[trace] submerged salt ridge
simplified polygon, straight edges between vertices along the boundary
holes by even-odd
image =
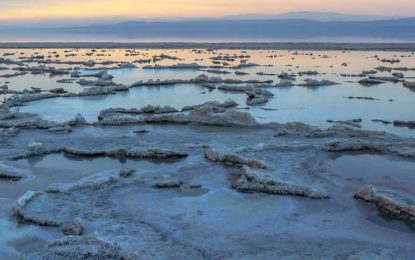
[[[412,188],[415,182],[414,97],[415,70],[413,53],[407,52],[230,50],[82,49],[8,49],[0,51],[0,92],[5,98],[0,111],[0,199],[1,203],[0,234],[0,254],[10,259],[80,259],[87,257],[103,259],[189,258],[322,258],[411,258],[415,253],[415,194]]]

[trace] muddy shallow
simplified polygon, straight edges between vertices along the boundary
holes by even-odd
[[[7,92],[22,91],[22,83],[31,77],[41,90],[31,89],[5,100],[0,112],[0,254],[8,259],[151,259],[158,258],[213,259],[304,258],[411,259],[415,252],[415,143],[412,126],[415,92],[398,80],[368,87],[357,83],[363,77],[339,75],[360,73],[378,66],[403,67],[412,65],[414,55],[408,52],[299,52],[256,50],[189,50],[61,49],[57,50],[40,49],[36,50],[7,50],[16,53],[0,61],[10,68],[0,74],[14,73],[13,68],[43,64],[70,71],[75,80],[102,80],[96,87],[106,93],[78,96],[85,87],[77,83],[51,83],[56,79],[68,79],[72,76],[64,71],[36,69],[26,75],[0,79],[0,85],[8,84]],[[230,80],[273,80],[277,84],[282,70],[296,75],[291,87],[254,85],[262,91],[225,91],[191,80],[202,74],[214,77]],[[135,81],[182,79],[188,83],[131,86]],[[340,84],[318,87],[301,86],[306,78],[330,80]],[[194,62],[206,67],[179,69],[162,67]],[[414,69],[399,70],[409,82],[415,76]],[[45,94],[56,86],[76,94],[66,95],[60,89],[53,95]],[[236,68],[244,60],[262,65]],[[393,73],[378,68],[377,76],[387,77]],[[397,127],[393,120],[407,120],[407,126]],[[390,64],[380,59],[401,59],[399,64]],[[252,83],[225,83],[239,88]],[[247,102],[255,98],[266,103],[257,105]],[[181,112],[182,107],[215,101],[188,108]],[[52,72],[65,74],[57,78],[51,77]],[[391,123],[371,122],[380,118]],[[235,71],[249,73],[238,76]],[[95,74],[106,69],[106,74]],[[53,61],[58,54],[60,61]],[[147,65],[160,67],[142,68]]]

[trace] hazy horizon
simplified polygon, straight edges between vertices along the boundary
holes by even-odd
[[[0,17],[0,42],[49,41],[169,41],[213,41],[217,42],[230,41],[266,41],[288,41],[359,42],[415,42],[415,20],[409,19],[396,22],[395,19],[415,17],[415,3],[411,0],[397,0],[393,3],[383,0],[378,1],[367,0],[362,7],[358,0],[352,0],[334,3],[327,0],[318,0],[314,1],[302,0],[285,1],[281,0],[231,0],[226,2],[215,0],[194,1],[188,0],[146,0],[142,1],[128,0],[117,2],[106,0],[64,0],[60,1],[42,0],[27,0],[15,1],[5,0],[0,3],[1,10]]]
[[[292,11],[294,12],[276,13],[244,13],[221,16],[203,16],[199,17],[195,16],[184,17],[174,16],[155,17],[149,18],[116,16],[88,18],[74,18],[66,19],[64,18],[42,19],[31,21],[26,20],[6,21],[1,21],[0,26],[0,30],[4,31],[7,30],[11,32],[16,29],[39,29],[46,28],[48,29],[73,27],[95,25],[105,25],[112,24],[135,21],[154,22],[169,22],[215,20],[260,20],[283,19],[287,19],[291,20],[296,19],[303,19],[324,22],[333,22],[331,21],[342,22],[369,21],[392,20],[397,19],[414,18],[415,16],[403,16],[381,15],[354,14],[337,12],[301,11]]]

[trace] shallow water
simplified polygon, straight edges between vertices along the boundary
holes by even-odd
[[[409,233],[415,231],[415,228],[411,227],[409,223],[405,222],[385,216],[380,213],[376,214],[376,213],[368,217],[367,219],[373,223],[374,223],[382,227],[390,228],[391,229]]]
[[[83,61],[91,59],[97,62],[109,61],[122,62],[132,62],[142,59],[151,59],[151,63],[135,64],[138,68],[126,69],[111,69],[107,72],[114,76],[113,82],[129,85],[141,80],[145,81],[150,80],[192,79],[201,74],[220,77],[224,79],[259,80],[270,80],[280,82],[276,75],[256,75],[260,72],[278,74],[283,71],[297,73],[301,71],[316,71],[322,74],[314,76],[297,76],[295,84],[301,84],[306,78],[325,79],[332,80],[341,84],[332,86],[313,88],[299,86],[280,88],[268,88],[276,95],[265,105],[251,108],[250,112],[261,122],[283,122],[300,121],[321,127],[329,127],[327,120],[347,120],[357,118],[363,118],[362,125],[364,129],[387,131],[404,136],[414,136],[414,130],[376,123],[370,120],[379,119],[391,121],[396,120],[414,120],[413,111],[415,111],[415,92],[403,87],[401,83],[387,83],[369,87],[365,87],[357,83],[360,77],[344,77],[339,74],[357,74],[380,66],[412,68],[415,60],[414,55],[408,52],[394,52],[356,51],[352,52],[332,51],[297,52],[289,51],[255,50],[220,50],[216,51],[196,50],[148,50],[138,49],[133,52],[122,49],[100,49],[96,50],[80,49],[61,50],[43,49],[33,50],[1,50],[14,54],[6,57],[13,59],[30,56],[34,54],[54,57],[57,54],[62,61]],[[210,91],[194,84],[180,84],[171,86],[133,88],[126,92],[119,92],[115,95],[75,98],[60,98],[44,100],[28,103],[20,109],[25,112],[37,113],[43,117],[51,120],[62,121],[73,118],[76,113],[82,113],[88,121],[95,121],[100,110],[112,107],[139,108],[149,104],[156,105],[170,105],[179,109],[187,105],[193,105],[213,100],[222,101],[230,97],[240,104],[240,108],[246,107],[244,94],[225,92],[218,90]],[[206,66],[215,65],[210,58],[221,55],[244,55],[248,57],[224,61],[220,61],[221,67],[225,61],[228,66],[237,66],[243,59],[262,66],[233,69],[225,68],[220,70],[230,72],[230,74],[217,74],[195,69],[142,69],[141,67],[149,65],[173,65],[179,63],[195,63]],[[6,81],[11,89],[21,90],[30,86],[40,87],[45,90],[61,86],[68,91],[77,93],[84,88],[75,83],[67,84],[55,83],[58,78],[69,78],[69,75],[55,78],[47,76],[29,74],[24,76],[0,79],[0,85]],[[153,62],[153,56],[164,54],[176,57],[176,60],[169,59]],[[415,71],[401,71],[410,82],[415,75]],[[400,63],[392,64],[379,61],[385,59],[400,59]],[[370,97],[380,100],[365,100],[347,99],[351,97]],[[72,68],[78,65],[53,64],[49,66]],[[391,72],[378,72],[374,76],[390,76]],[[98,72],[84,68],[83,74],[88,74]],[[248,75],[235,75],[235,71],[244,71]],[[104,65],[98,64],[92,68],[98,68]],[[108,67],[117,67],[112,64]],[[261,108],[273,109],[272,111]]]
[[[394,188],[405,191],[409,193],[415,194],[413,188],[415,185],[415,162],[410,160],[405,160],[393,158],[384,155],[368,154],[356,154],[354,155],[343,155],[328,162],[328,167],[329,171],[343,178],[361,183]]]
[[[0,197],[11,198],[16,198],[20,196],[25,192],[29,190],[42,190],[47,187],[50,183],[72,183],[86,176],[109,170],[127,168],[136,168],[145,170],[158,169],[168,165],[167,161],[147,160],[121,160],[113,158],[103,157],[86,158],[67,156],[60,154],[50,154],[50,155],[34,157],[27,159],[23,159],[15,161],[10,161],[4,162],[5,165],[14,167],[17,169],[22,169],[29,177],[18,182],[0,181]]]
[[[349,182],[348,188],[344,190],[351,197],[354,192],[365,185],[373,185],[378,188],[389,190],[398,190],[404,194],[410,194],[415,195],[413,188],[415,184],[415,162],[411,160],[405,160],[378,154],[344,154],[326,162],[327,169],[332,174]],[[366,220],[382,228],[408,233],[415,231],[414,227],[408,222],[393,218],[380,212],[374,207],[367,207],[366,203],[362,202],[357,202],[358,209],[363,216],[365,216]]]
[[[44,90],[50,90],[59,87],[63,87],[69,89],[73,92],[77,93],[81,91],[82,87],[75,83],[70,83],[60,84],[56,82],[57,80],[70,78],[68,75],[64,76],[53,76],[53,77],[46,75],[37,75],[28,74],[20,76],[6,79],[11,83],[7,83],[10,89],[17,90],[21,91],[25,89],[30,89],[31,87],[40,88]]]
[[[389,83],[371,87],[363,87],[356,83],[346,83],[339,85],[315,88],[308,88],[299,86],[269,89],[275,96],[265,105],[252,107],[249,111],[259,122],[287,122],[300,121],[323,128],[331,125],[326,120],[347,120],[357,118],[363,119],[362,125],[364,129],[386,131],[405,136],[414,136],[414,130],[403,128],[399,128],[371,121],[377,119],[392,121],[397,120],[413,120],[415,108],[413,101],[415,93],[396,84]],[[222,101],[230,98],[240,104],[239,108],[245,108],[246,95],[242,93],[225,92],[218,90],[210,91],[194,84],[180,84],[171,86],[153,87],[140,87],[131,89],[127,92],[122,92],[115,95],[50,99],[32,102],[21,108],[22,112],[36,113],[47,119],[55,121],[65,121],[73,118],[76,113],[80,113],[90,122],[96,121],[100,111],[109,107],[138,108],[148,105],[168,105],[180,109],[185,106],[194,105],[213,100]],[[373,101],[352,99],[348,99],[349,96],[369,96],[378,99]]]
[[[245,94],[226,95],[217,91],[208,93],[206,89],[196,85],[171,85],[173,86],[153,87],[142,87],[131,89],[127,92],[122,92],[115,95],[98,96],[67,98],[60,98],[44,100],[38,102],[34,102],[27,106],[22,107],[21,111],[39,114],[46,119],[57,121],[64,121],[73,118],[76,113],[81,113],[87,121],[92,122],[97,120],[98,115],[101,110],[111,107],[134,108],[140,108],[150,104],[155,105],[169,105],[180,109],[185,106],[194,105],[213,100],[223,101],[230,97],[234,99],[238,102],[243,102],[245,98]],[[56,109],[50,110],[51,107]]]

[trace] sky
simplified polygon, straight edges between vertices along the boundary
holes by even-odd
[[[415,16],[415,0],[293,0],[0,0],[0,21],[22,21],[64,19],[79,19],[86,18],[90,19],[110,17],[143,18],[178,17],[210,17],[252,13],[276,14],[297,11],[310,11],[337,12],[355,14],[397,16]]]

